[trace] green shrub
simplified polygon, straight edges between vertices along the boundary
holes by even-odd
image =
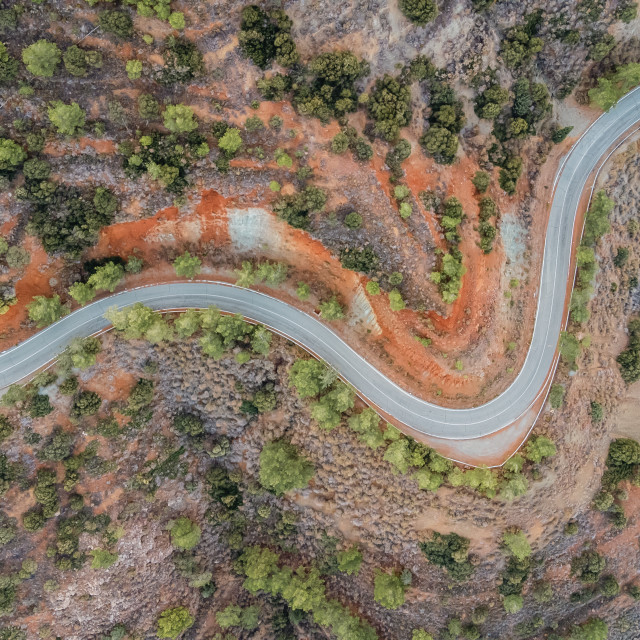
[[[347,228],[352,229],[357,229],[361,228],[363,220],[361,215],[354,211],[346,215],[344,219],[344,224]]]
[[[470,540],[462,537],[455,533],[445,534],[434,532],[430,540],[420,543],[420,548],[430,562],[446,569],[451,578],[457,581],[462,581],[468,579],[472,574],[474,569],[468,559],[468,552]]]
[[[599,491],[594,497],[592,502],[592,506],[595,510],[602,511],[607,511],[613,506],[614,502],[614,496],[610,492],[606,491]]]
[[[105,569],[111,567],[118,559],[118,554],[112,553],[107,550],[99,549],[94,549],[89,552],[93,558],[91,564],[91,569]]]
[[[336,320],[344,319],[344,311],[341,304],[340,304],[335,295],[332,298],[319,304],[320,313],[322,318],[329,321]]]
[[[0,443],[6,439],[12,434],[13,430],[13,426],[11,422],[8,417],[4,415],[0,415]]]
[[[502,164],[499,174],[499,183],[501,188],[509,195],[514,195],[516,191],[516,183],[522,172],[523,163],[521,157],[508,157]]]
[[[291,90],[292,82],[290,77],[278,73],[268,78],[266,76],[257,81],[257,87],[264,99],[274,101],[280,101],[284,99],[286,94]],[[269,122],[269,126],[276,130],[280,130],[283,124],[283,119],[279,116],[272,116]]]
[[[386,74],[381,78],[377,79],[372,91],[367,105],[369,113],[375,123],[374,131],[386,140],[391,141],[397,139],[400,129],[408,125],[411,118],[411,93],[409,88],[398,79]]]
[[[11,542],[17,536],[17,527],[15,518],[11,518],[0,512],[0,547],[1,547]]]
[[[556,445],[550,439],[545,436],[539,435],[534,435],[529,440],[524,450],[525,457],[532,462],[539,463],[544,459],[556,455]]]
[[[18,167],[26,160],[27,155],[21,146],[12,140],[3,138],[0,138],[0,171],[10,174],[18,169]]]
[[[367,282],[366,286],[366,290],[369,295],[379,295],[381,290],[380,287],[379,283],[376,281],[371,280]]]
[[[78,77],[83,77],[87,75],[88,67],[98,68],[102,66],[102,56],[100,52],[96,51],[86,51],[75,45],[70,45],[65,51],[62,58],[66,69],[71,75]]]
[[[227,128],[224,134],[219,140],[218,147],[229,157],[233,157],[242,146],[242,139],[239,130],[235,128]]]
[[[549,400],[550,404],[553,409],[557,409],[562,406],[564,401],[565,387],[560,384],[553,384],[549,393]]]
[[[411,22],[420,26],[423,26],[435,19],[438,12],[436,4],[434,0],[400,0],[399,5],[402,12]]]
[[[589,97],[590,101],[604,111],[608,111],[611,107],[615,105],[619,99],[634,87],[640,83],[640,63],[631,63],[618,66],[614,72],[599,78],[597,86],[589,90]]]
[[[200,540],[201,534],[201,528],[187,517],[181,517],[171,521],[167,527],[171,534],[171,542],[174,547],[183,550],[189,550],[195,547]]]
[[[3,85],[10,84],[15,78],[18,72],[19,65],[17,60],[10,55],[5,44],[0,41],[0,84]],[[0,10],[0,27],[1,25],[1,20],[4,10]]]
[[[581,555],[574,558],[571,562],[571,573],[579,579],[582,583],[588,584],[597,582],[606,565],[606,559],[593,550],[585,550]]]
[[[629,384],[634,382],[640,379],[640,319],[636,319],[629,320],[628,327],[629,341],[626,349],[621,352],[616,359],[619,366],[622,379]]]
[[[53,407],[50,402],[48,394],[36,394],[29,401],[28,407],[29,417],[34,418],[43,417],[49,414],[53,411]]]
[[[366,274],[376,271],[379,267],[379,259],[376,253],[368,246],[353,249],[347,248],[343,249],[340,254],[340,260],[344,268],[355,271],[359,271]]]
[[[4,33],[12,31],[16,29],[18,25],[19,12],[15,8],[11,7],[12,8],[0,9],[0,33]]]
[[[604,34],[593,43],[590,48],[588,58],[597,62],[602,60],[616,47],[616,39],[610,34]]]
[[[199,273],[201,266],[201,261],[196,255],[192,256],[187,250],[185,253],[175,259],[173,263],[174,269],[177,276],[192,279]]]
[[[602,595],[606,597],[612,597],[617,596],[620,592],[620,587],[614,575],[608,575],[603,577],[599,585],[599,590]]]
[[[148,120],[153,120],[159,117],[160,113],[159,103],[153,95],[142,93],[138,98],[138,112],[141,118]]]
[[[502,110],[503,105],[507,103],[509,99],[509,94],[508,90],[503,88],[497,83],[491,83],[484,90],[477,95],[474,105],[474,111],[478,117],[493,120],[499,116]]]
[[[244,8],[242,12],[241,28],[238,39],[242,53],[260,68],[266,68],[274,59],[283,66],[291,66],[298,61],[298,54],[290,33],[292,26],[292,22],[283,10],[273,9],[267,12],[255,5],[249,5]]]
[[[51,122],[60,134],[72,136],[80,133],[85,123],[85,113],[75,101],[68,105],[58,100],[51,103],[48,109],[48,116]]]
[[[536,35],[542,21],[542,10],[523,16],[523,23],[508,30],[502,44],[500,54],[507,66],[511,68],[517,68],[529,61],[538,53],[542,50],[544,42]]]
[[[570,640],[607,640],[608,636],[608,628],[605,622],[597,618],[592,618],[580,625],[574,625],[571,631]]]
[[[195,44],[191,41],[181,37],[176,37],[172,35],[167,38],[163,55],[164,65],[157,78],[158,82],[167,86],[177,83],[184,83],[189,82],[202,74],[204,68],[202,55]]]
[[[175,639],[186,630],[193,626],[195,619],[186,607],[180,606],[163,611],[160,616],[157,623],[157,634],[159,638],[164,638]]]
[[[258,606],[240,607],[236,605],[229,605],[224,609],[216,613],[216,620],[219,626],[223,629],[227,629],[231,627],[236,627],[250,631],[259,627],[259,618],[260,610]]]
[[[164,126],[171,132],[176,133],[191,132],[198,128],[198,123],[192,108],[179,103],[178,105],[167,105],[163,115],[164,121]]]
[[[173,29],[180,30],[185,28],[185,22],[184,13],[180,12],[172,12],[169,16],[168,20],[170,25]]]
[[[491,176],[487,173],[482,171],[477,171],[474,176],[472,182],[476,189],[480,193],[485,193],[489,185],[491,180]]]
[[[147,407],[152,403],[154,394],[154,384],[152,380],[141,378],[132,389],[129,395],[127,403],[127,413],[131,415]]]
[[[438,285],[444,302],[448,304],[453,303],[457,298],[462,285],[462,277],[467,270],[462,263],[462,253],[456,248],[452,248],[450,252],[443,255],[441,262],[441,267],[439,271],[433,271],[430,275],[431,281]]]
[[[521,595],[517,594],[512,594],[504,597],[503,606],[506,612],[510,614],[516,613],[522,609],[523,605],[523,599]]]
[[[376,572],[374,584],[374,600],[386,609],[396,609],[400,607],[404,604],[406,587],[403,583],[400,577],[394,574],[389,574],[378,569]]]
[[[629,23],[637,18],[638,6],[634,0],[621,0],[615,10],[614,15],[616,18],[624,23]]]
[[[44,39],[41,39],[22,50],[22,59],[29,72],[36,76],[43,77],[52,77],[57,67],[61,60],[61,52],[57,45]]]
[[[552,141],[556,144],[562,143],[573,129],[573,126],[566,126],[568,127],[554,129],[551,135]]]
[[[283,440],[279,440],[268,443],[264,446],[260,455],[260,481],[263,486],[277,495],[282,495],[289,490],[306,487],[316,471],[310,461],[299,455],[297,449],[289,443]]]
[[[532,552],[528,541],[524,533],[520,530],[513,531],[508,531],[503,534],[502,542],[511,555],[520,560],[524,560],[530,556]]]
[[[99,18],[99,24],[102,30],[108,33],[111,33],[122,38],[127,38],[133,35],[133,22],[129,14],[121,11],[113,10],[108,10],[100,13]]]
[[[362,554],[357,547],[351,547],[351,548],[337,553],[336,557],[338,569],[343,572],[349,575],[358,575],[363,559]]]
[[[71,416],[78,418],[84,416],[88,416],[96,414],[100,409],[102,402],[102,398],[96,393],[92,391],[82,391],[75,399],[71,409]]]
[[[590,406],[590,411],[591,419],[593,423],[598,423],[602,421],[604,416],[604,412],[603,407],[600,403],[595,401],[591,401]]]
[[[431,156],[440,164],[453,164],[459,144],[457,135],[446,128],[437,124],[430,127],[420,139],[420,143]]]
[[[37,459],[45,461],[61,461],[69,457],[72,452],[74,438],[72,434],[64,431],[57,427],[46,442],[37,453]]]
[[[204,432],[204,428],[203,421],[197,416],[191,413],[183,412],[176,415],[173,421],[173,428],[179,433],[185,434],[193,437],[202,435]]]

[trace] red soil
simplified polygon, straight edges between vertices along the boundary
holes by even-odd
[[[513,376],[503,376],[505,336],[513,330],[504,319],[496,322],[505,254],[500,240],[496,241],[493,252],[486,256],[478,246],[478,197],[470,180],[479,166],[466,157],[450,167],[438,167],[417,149],[404,164],[406,182],[419,206],[414,215],[424,216],[436,246],[446,249],[436,218],[421,205],[418,195],[421,190],[437,188],[448,196],[455,195],[462,203],[467,219],[462,225],[460,246],[466,270],[459,297],[446,313],[405,311],[391,312],[386,295],[367,296],[381,331],[378,336],[344,323],[335,323],[333,328],[388,375],[419,396],[454,407],[484,402],[504,388]],[[135,219],[103,228],[97,245],[88,252],[88,257],[140,255],[152,269],[127,280],[130,285],[175,278],[168,262],[170,255],[187,247],[196,251],[212,245],[218,249],[229,244],[227,209],[268,205],[275,197],[265,185],[227,199],[212,189],[201,189],[188,213],[171,206],[148,218],[140,218],[135,203],[126,212]],[[309,161],[319,183],[331,193],[329,209],[345,203],[340,185],[373,168],[376,181],[371,193],[393,202],[392,186],[380,152],[376,153],[370,166],[364,166],[348,157],[328,153],[329,142],[339,129],[336,123],[325,127],[318,121],[299,118],[287,104],[262,102],[259,109],[225,115],[230,122],[240,124],[250,115],[257,115],[266,121],[275,114],[283,118],[285,127],[297,133],[281,145],[292,153],[302,144],[313,141]],[[296,275],[337,294],[347,306],[366,283],[365,277],[342,268],[340,262],[319,242],[307,234],[275,221],[283,251],[269,248],[255,256],[288,261]],[[17,285],[19,302],[0,321],[4,329],[4,345],[15,344],[34,329],[26,324],[26,305],[34,294],[50,294],[54,289],[49,281],[60,269],[61,261],[49,260],[31,237],[26,244],[32,251],[32,261]],[[535,309],[534,291],[537,285],[550,191],[539,193],[533,217],[531,272],[523,291],[525,327],[531,326]],[[80,139],[75,145],[76,152],[91,147],[100,153],[113,154],[116,146],[109,140]],[[526,196],[529,187],[523,179],[514,198],[491,192],[502,210],[511,209]],[[554,152],[537,183],[537,192],[550,184],[563,148]],[[293,287],[285,287],[275,295],[310,311],[312,304],[301,304],[293,294]],[[211,105],[200,103],[193,108],[204,121],[219,117]],[[436,287],[428,281],[428,270],[424,275],[424,289],[443,310]],[[260,164],[248,158],[238,158],[231,164],[246,171]],[[49,145],[45,151],[54,157],[69,151],[68,144]],[[231,272],[217,266],[215,275],[208,267],[206,275],[227,280]],[[518,342],[518,366],[523,362],[529,339]],[[415,341],[415,335],[431,338],[432,346],[426,349]],[[417,256],[424,265],[433,259],[431,253],[424,252]],[[464,370],[453,369],[455,359],[463,360]],[[392,224],[399,229],[397,217]]]

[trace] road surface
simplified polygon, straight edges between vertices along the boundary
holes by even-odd
[[[523,367],[511,385],[501,394],[486,404],[466,409],[445,408],[419,399],[393,382],[365,360],[320,320],[268,295],[222,283],[204,282],[160,284],[115,294],[81,308],[14,347],[0,354],[0,389],[23,379],[59,354],[74,337],[88,335],[109,326],[103,315],[111,305],[125,306],[140,302],[155,309],[198,308],[214,305],[224,311],[237,313],[268,326],[301,344],[331,365],[366,398],[400,422],[422,433],[444,439],[472,439],[486,436],[510,425],[527,412],[538,396],[550,371],[555,365],[555,354],[562,325],[567,283],[569,276],[572,239],[579,203],[590,176],[615,141],[640,121],[640,90],[634,90],[594,123],[573,147],[559,171],[547,229],[535,323],[530,347]]]

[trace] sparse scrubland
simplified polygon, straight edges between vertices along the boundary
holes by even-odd
[[[506,388],[524,360],[531,332],[551,183],[561,155],[592,120],[640,82],[635,1],[395,0],[288,3],[47,0],[0,6],[0,349],[5,350],[74,310],[123,287],[210,278],[260,289],[317,315],[398,383],[429,400],[451,406],[480,405]],[[461,466],[386,422],[328,367],[265,328],[212,308],[163,315],[140,304],[106,313],[114,331],[73,341],[52,366],[7,389],[0,402],[0,640],[126,638],[409,640],[481,639],[630,640],[639,637],[640,431],[622,418],[637,414],[636,381],[640,379],[639,239],[640,171],[633,142],[606,165],[585,215],[585,231],[576,252],[577,275],[550,396],[528,441],[499,468]]]

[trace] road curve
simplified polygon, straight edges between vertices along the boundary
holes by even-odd
[[[445,439],[472,439],[490,435],[513,423],[526,413],[536,400],[555,361],[555,354],[562,325],[574,227],[580,199],[590,175],[614,142],[640,120],[640,88],[625,96],[613,109],[600,117],[582,136],[565,159],[558,175],[547,228],[535,324],[530,346],[524,365],[512,384],[500,395],[483,405],[465,409],[446,408],[421,400],[400,387],[369,363],[317,318],[268,295],[218,282],[201,282],[162,284],[117,293],[81,308],[14,347],[0,354],[0,389],[23,379],[59,354],[74,337],[92,334],[109,326],[103,315],[111,305],[125,306],[140,302],[155,309],[200,308],[215,305],[224,311],[237,313],[268,326],[299,343],[331,365],[366,398],[370,399],[383,411],[409,427],[428,435]]]

